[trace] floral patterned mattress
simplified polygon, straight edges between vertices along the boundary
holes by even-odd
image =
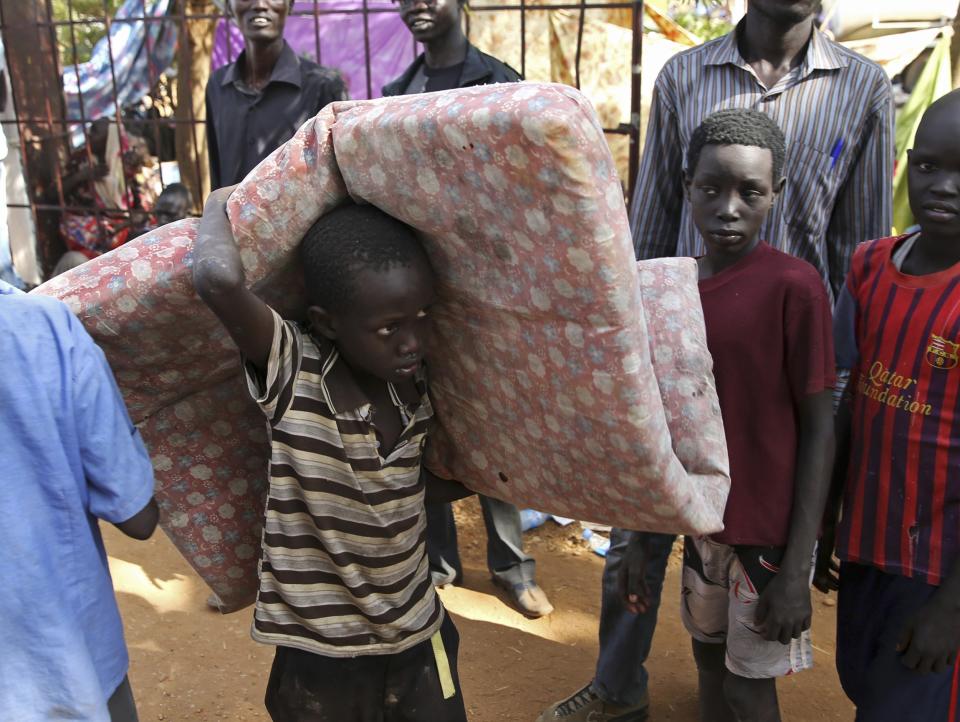
[[[434,473],[519,505],[634,529],[701,534],[720,531],[729,482],[728,461],[692,259],[635,262],[620,182],[595,113],[578,91],[561,85],[509,84],[406,97],[339,103],[327,108],[253,171],[232,196],[228,208],[250,284],[282,314],[295,318],[304,303],[295,250],[304,232],[318,217],[348,198],[372,203],[417,229],[439,277],[440,300],[433,315],[437,339],[430,361],[431,389],[438,420],[426,461]],[[43,285],[36,292],[59,297],[71,306],[106,353],[154,461],[163,528],[188,561],[220,597],[226,611],[253,601],[269,448],[264,419],[246,395],[236,349],[191,287],[191,251],[197,220],[168,225]]]

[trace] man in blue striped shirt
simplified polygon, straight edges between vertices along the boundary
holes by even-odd
[[[892,219],[893,127],[894,110],[889,80],[879,66],[831,41],[814,27],[819,0],[751,0],[745,18],[731,34],[674,56],[661,71],[655,85],[643,157],[631,208],[631,222],[637,259],[703,254],[703,245],[683,196],[683,163],[692,134],[706,116],[725,108],[754,108],[769,114],[783,130],[787,139],[786,187],[761,228],[760,237],[773,247],[809,261],[819,271],[832,300],[841,289],[856,245],[862,241],[889,235]],[[614,529],[604,571],[600,632],[600,654],[593,682],[544,711],[537,722],[641,722],[648,714],[647,673],[643,666],[651,646],[666,566],[674,536]],[[627,611],[618,589],[621,560],[632,539],[646,546],[646,611],[635,616]]]
[[[769,114],[783,130],[787,140],[786,189],[761,230],[761,237],[775,248],[809,261],[821,274],[832,297],[841,290],[855,246],[862,241],[889,235],[892,215],[893,137],[894,112],[889,80],[879,66],[832,41],[813,28],[815,0],[754,0],[745,18],[733,33],[672,57],[656,80],[644,152],[631,208],[631,222],[637,259],[703,254],[703,246],[683,198],[683,158],[692,133],[706,116],[725,108],[753,108]],[[784,54],[779,47],[785,33],[803,39],[800,55]],[[806,7],[810,12],[800,23],[778,30],[778,17],[802,14]],[[750,31],[762,22],[765,28],[760,35]]]

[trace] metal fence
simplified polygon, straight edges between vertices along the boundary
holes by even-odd
[[[142,221],[143,194],[161,191],[169,179],[163,171],[174,161],[193,196],[194,210],[200,208],[208,174],[203,128],[205,120],[202,98],[217,40],[226,48],[227,60],[233,60],[242,48],[223,23],[222,3],[205,0],[158,0],[137,2],[140,11],[117,16],[106,0],[91,10],[89,0],[80,12],[77,0],[0,0],[0,29],[4,38],[12,110],[0,115],[0,122],[14,152],[19,154],[27,186],[26,198],[8,198],[9,209],[28,209],[36,226],[36,245],[43,269],[48,272],[65,248],[61,223],[70,214],[86,214],[103,234]],[[516,0],[516,4],[487,4],[474,0],[467,16],[468,38],[475,18],[485,13],[504,13],[519,34],[519,71],[524,75],[529,62],[529,17],[561,9],[578,15],[578,28],[575,63],[575,84],[579,87],[581,75],[581,48],[585,21],[590,11],[627,10],[632,16],[631,103],[629,121],[604,130],[607,134],[630,137],[629,179],[635,178],[639,151],[640,63],[642,48],[643,0],[559,2],[553,4]],[[103,116],[145,141],[152,165],[150,189],[125,173],[120,195],[130,202],[113,205],[78,204],[67,173],[79,163],[95,164],[91,143],[91,120]],[[295,3],[291,20],[312,22],[313,47],[300,50],[322,64],[331,53],[329,41],[323,42],[322,27],[334,19],[353,15],[362,22],[364,72],[350,90],[353,97],[378,97],[373,68],[377,60],[371,41],[371,25],[384,13],[397,13],[395,6],[374,0],[319,0]],[[138,31],[144,38],[139,79],[147,91],[133,104],[126,99],[123,75],[130,66],[130,48],[123,43]],[[90,78],[82,78],[79,62],[85,41],[102,32],[107,47],[101,49],[102,82],[91,88]],[[150,55],[170,40],[157,30],[177,28],[177,46],[170,65],[155,63]],[[158,2],[166,6],[162,16],[151,15],[143,9]],[[418,49],[410,39],[408,60],[412,61]],[[73,89],[70,103],[64,95],[65,84]],[[99,100],[100,108],[91,113],[91,100]]]

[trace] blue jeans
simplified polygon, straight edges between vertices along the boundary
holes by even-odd
[[[492,576],[510,586],[534,580],[535,560],[523,552],[520,512],[513,504],[478,494],[487,536],[487,558],[488,568]],[[426,503],[427,523],[427,549],[430,568],[435,583],[460,583],[463,574],[459,554],[455,520],[450,503]]]
[[[606,557],[603,578],[599,637],[600,651],[592,689],[599,697],[609,704],[627,707],[642,704],[647,696],[648,673],[643,666],[650,652],[655,629],[667,562],[675,540],[675,535],[635,532],[614,528],[611,533],[611,544]],[[632,534],[639,534],[647,538],[648,554],[646,570],[646,582],[650,595],[650,606],[645,613],[638,615],[631,614],[623,605],[618,588],[618,575],[622,558]]]

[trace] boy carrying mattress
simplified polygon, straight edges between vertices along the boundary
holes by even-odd
[[[346,205],[327,214],[306,232],[300,251],[309,302],[306,326],[284,320],[249,289],[225,211],[229,188],[213,193],[207,203],[194,250],[194,281],[198,293],[223,323],[243,355],[249,390],[266,416],[271,439],[270,484],[265,517],[253,639],[278,646],[266,693],[266,707],[275,722],[376,722],[382,720],[456,722],[466,719],[457,673],[458,634],[432,586],[425,547],[425,488],[420,476],[421,455],[432,413],[421,362],[429,329],[428,310],[434,299],[434,273],[411,229],[371,206]]]

